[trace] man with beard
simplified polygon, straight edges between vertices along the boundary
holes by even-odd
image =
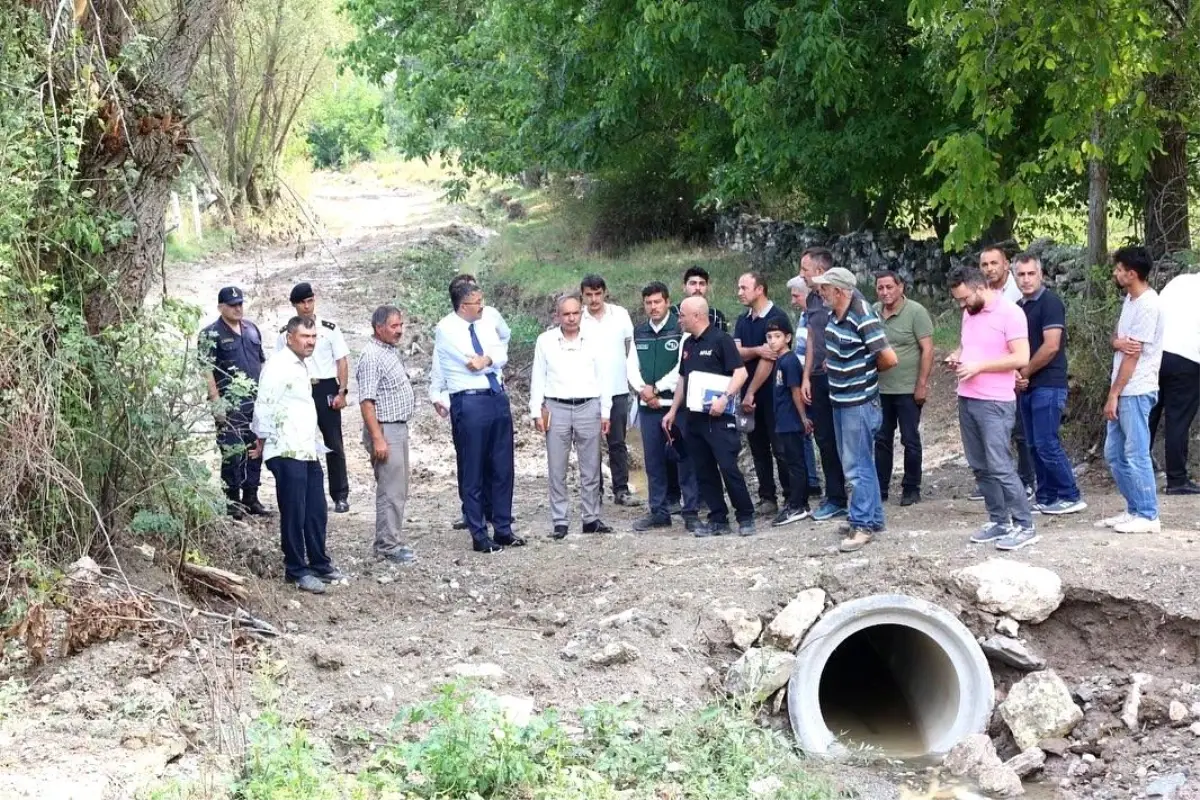
[[[692,265],[683,274],[684,298],[699,297],[707,301],[709,288],[711,283],[708,271],[698,265]],[[728,333],[728,324],[725,316],[721,310],[710,304],[709,309],[709,323],[717,330]],[[680,303],[670,308],[676,319],[680,318]]]
[[[984,498],[990,521],[969,539],[974,543],[993,543],[999,550],[1014,550],[1036,542],[1039,537],[1033,525],[1030,503],[1018,476],[1009,444],[1017,412],[1015,385],[1018,370],[1029,364],[1029,341],[1025,312],[994,290],[978,269],[963,266],[954,270],[949,279],[950,293],[963,311],[960,346],[944,360],[958,378],[958,412],[964,452]]]
[[[1012,303],[1019,303],[1023,296],[1014,275],[1006,252],[998,246],[984,247],[980,254],[980,269],[990,289]],[[1031,452],[1028,444],[1022,416],[1018,413],[1013,429],[1012,442],[1016,449],[1018,473],[1026,492],[1027,497],[1033,498],[1035,491],[1035,480],[1036,476]],[[968,499],[979,501],[984,499],[980,488],[978,486]]]

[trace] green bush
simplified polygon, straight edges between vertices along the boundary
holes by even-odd
[[[360,80],[351,80],[342,84],[314,105],[305,134],[311,158],[316,167],[332,169],[344,168],[358,161],[369,160],[385,147],[385,129],[381,97],[377,89]]]

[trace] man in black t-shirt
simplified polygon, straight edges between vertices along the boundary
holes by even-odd
[[[774,320],[791,325],[786,310],[774,305],[768,297],[766,280],[760,272],[748,272],[739,277],[737,288],[739,301],[748,309],[736,320],[733,338],[748,371],[748,384],[741,399],[743,413],[754,413],[755,429],[747,435],[755,466],[759,499],[755,512],[773,516],[778,512],[774,469],[778,466],[779,484],[785,498],[790,494],[789,475],[775,427],[773,392],[776,356],[766,342],[767,323]]]
[[[1071,463],[1062,446],[1060,438],[1061,417],[1068,398],[1066,310],[1061,298],[1044,286],[1042,265],[1035,255],[1024,253],[1014,259],[1016,281],[1022,293],[1019,303],[1027,318],[1031,357],[1027,366],[1019,370],[1017,382],[1019,408],[1036,475],[1036,500],[1033,511],[1051,515],[1076,513],[1088,508],[1081,498]]]
[[[683,341],[679,379],[670,410],[662,420],[663,429],[669,431],[679,413],[687,413],[685,440],[688,457],[692,459],[701,495],[709,509],[707,523],[695,530],[696,537],[729,534],[728,509],[722,489],[722,480],[732,502],[742,536],[755,533],[754,507],[738,463],[740,440],[734,413],[738,393],[746,381],[747,372],[732,338],[710,324],[707,302],[699,297],[685,299],[680,308],[680,326],[689,336]],[[710,386],[699,404],[687,404],[688,394],[697,395],[703,383]],[[695,380],[697,392],[689,392],[689,386]]]

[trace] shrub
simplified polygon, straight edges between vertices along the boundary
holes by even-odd
[[[346,167],[358,161],[369,160],[385,147],[385,131],[382,103],[378,89],[360,80],[351,80],[342,84],[315,104],[305,135],[313,163],[316,167],[335,169]]]

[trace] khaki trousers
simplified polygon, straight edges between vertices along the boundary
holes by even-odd
[[[395,552],[404,546],[402,534],[409,488],[409,437],[407,423],[380,423],[389,452],[387,461],[383,463],[372,462],[376,483],[376,528],[374,551],[377,555],[387,555]],[[363,443],[370,457],[372,446],[369,432],[364,425]]]

